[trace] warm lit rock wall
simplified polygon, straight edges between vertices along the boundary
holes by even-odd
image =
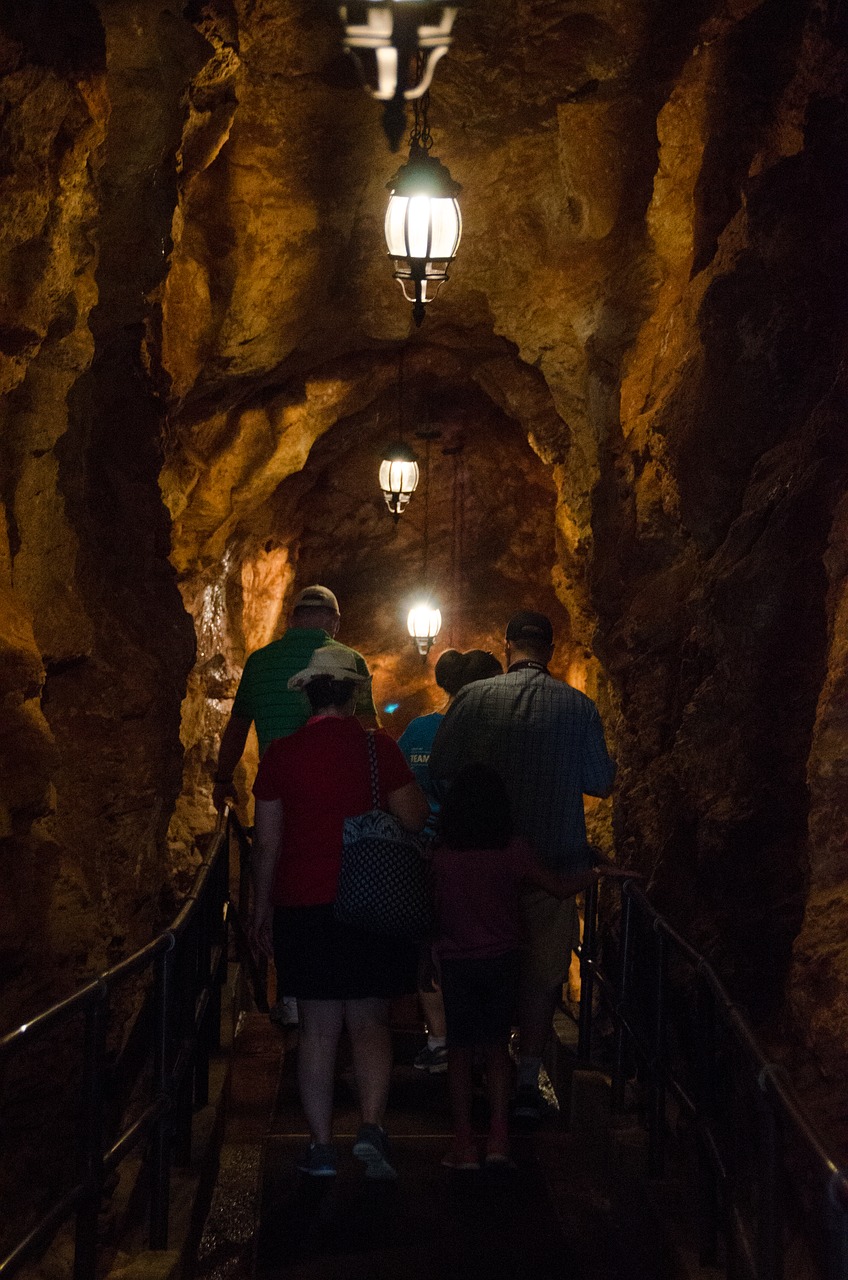
[[[603,565],[597,596],[603,618],[601,651],[621,702],[624,776],[617,822],[622,848],[651,870],[654,893],[705,947],[741,999],[760,1016],[778,1004],[807,901],[810,907],[797,946],[799,1009],[814,1047],[832,1071],[844,1069],[846,989],[834,944],[846,921],[837,886],[845,853],[840,827],[827,819],[846,802],[840,743],[842,535],[830,529],[846,475],[844,350],[846,327],[844,31],[819,8],[763,4],[709,22],[658,118],[658,166],[647,216],[656,282],[650,311],[626,360],[621,395],[622,443],[598,501],[596,554]]]
[[[194,642],[168,563],[169,530],[157,483],[163,411],[152,359],[144,350],[145,325],[156,326],[153,292],[162,273],[173,202],[167,194],[182,117],[179,101],[188,53],[163,26],[160,5],[109,6],[103,21],[95,6],[80,3],[58,16],[43,5],[19,5],[0,29],[3,98],[0,365],[3,379],[3,523],[0,538],[0,671],[3,720],[0,730],[1,852],[4,886],[0,916],[0,1020],[4,1026],[148,937],[160,913],[160,892],[167,878],[163,839],[180,780],[179,705]]]

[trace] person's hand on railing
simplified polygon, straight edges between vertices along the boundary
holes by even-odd
[[[234,804],[238,804],[238,794],[232,776],[228,778],[215,775],[212,796],[214,806],[219,814],[223,813],[228,799],[232,800]]]
[[[619,879],[630,879],[642,881],[646,878],[644,874],[621,866],[613,861],[596,846],[589,846],[589,852],[593,861],[593,870],[597,879],[604,877]]]
[[[644,880],[644,875],[631,869],[620,866],[609,861],[606,861],[592,868],[594,874],[596,879],[604,878]]]
[[[264,955],[269,959],[273,959],[273,945],[272,928],[273,908],[271,903],[269,899],[263,904],[254,904],[251,910],[248,932],[248,936],[251,948],[256,956]]]

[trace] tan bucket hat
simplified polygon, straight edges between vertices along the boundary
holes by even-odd
[[[329,676],[333,679],[351,681],[358,684],[366,683],[371,677],[357,671],[355,654],[344,646],[334,645],[320,647],[314,651],[307,667],[291,677],[288,682],[288,689],[293,690],[301,690],[313,679],[319,676]]]

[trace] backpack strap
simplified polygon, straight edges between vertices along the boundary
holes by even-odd
[[[372,809],[380,809],[379,777],[377,754],[374,729],[367,729],[366,733],[369,759],[369,768],[372,797]]]

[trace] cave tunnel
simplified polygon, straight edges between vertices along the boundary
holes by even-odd
[[[343,636],[365,657],[372,673],[375,702],[387,726],[398,736],[413,717],[437,708],[444,697],[434,684],[432,665],[408,640],[407,614],[414,603],[431,595],[445,618],[435,649],[482,647],[502,655],[505,619],[532,600],[556,622],[560,648],[553,668],[584,689],[595,677],[597,663],[571,639],[568,614],[553,585],[557,562],[556,486],[551,473],[528,442],[528,425],[514,419],[473,380],[460,381],[465,363],[422,341],[412,354],[392,350],[357,359],[352,372],[319,373],[316,380],[339,381],[356,409],[332,423],[311,447],[302,467],[271,488],[263,502],[254,498],[228,540],[221,562],[186,583],[186,605],[199,624],[195,672],[197,710],[190,722],[206,727],[187,753],[184,772],[195,780],[186,797],[207,796],[220,724],[218,707],[233,695],[246,654],[278,635],[294,585],[322,581],[343,601]],[[420,453],[420,487],[404,513],[394,522],[375,479],[383,452],[408,422],[407,435]],[[255,741],[251,740],[239,782],[247,794],[257,759]],[[192,804],[185,827],[189,849],[198,815]],[[171,831],[171,849],[176,851],[179,817]],[[263,410],[274,415],[273,400]],[[548,396],[542,403],[553,414]]]
[[[0,1008],[7,1027],[146,940],[190,882],[200,833],[209,830],[216,749],[246,655],[279,633],[297,590],[319,580],[340,596],[343,639],[366,655],[389,732],[436,704],[431,671],[405,635],[405,608],[420,587],[438,592],[445,622],[436,646],[502,648],[504,621],[515,608],[541,607],[557,626],[555,672],[597,700],[619,768],[614,798],[590,811],[591,835],[615,857],[644,873],[655,903],[702,949],[784,1060],[798,1062],[819,1113],[843,1133],[848,994],[845,868],[848,855],[848,501],[846,497],[846,14],[840,0],[468,2],[431,90],[433,150],[462,184],[463,237],[454,265],[419,329],[391,275],[382,234],[387,182],[398,165],[340,49],[336,14],[303,1],[14,0],[0,16],[2,238],[0,242],[2,407],[0,565],[0,837],[6,890],[0,910]],[[395,523],[376,485],[381,450],[401,434],[417,447],[425,478]],[[246,800],[256,757],[248,753],[237,780]]]

